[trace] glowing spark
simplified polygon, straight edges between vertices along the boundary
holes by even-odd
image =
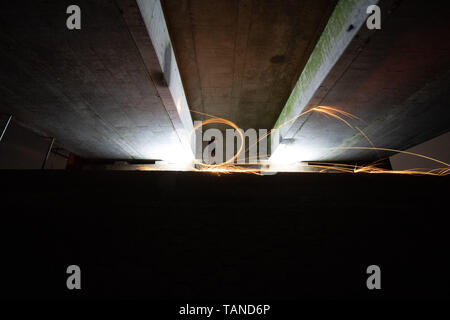
[[[221,118],[212,118],[203,121],[194,127],[192,131],[190,133],[190,138],[192,134],[195,131],[199,128],[207,124],[213,123],[217,123],[226,124],[234,128],[238,133],[241,140],[240,147],[236,154],[232,157],[226,161],[224,163],[211,165],[209,163],[208,165],[204,164],[204,166],[208,166],[213,168],[222,166],[222,167],[230,163],[233,163],[236,158],[237,160],[237,158],[242,151],[244,144],[244,137],[241,131],[237,125],[233,122],[229,120]]]
[[[431,157],[411,152],[387,148],[376,147],[367,135],[357,126],[353,126],[345,118],[365,122],[353,114],[328,106],[317,106],[299,114],[293,118],[286,121],[273,129],[278,129],[299,118],[313,112],[317,112],[334,118],[342,122],[350,128],[355,129],[369,142],[372,147],[332,147],[327,149],[367,150],[382,151],[401,153],[426,159],[440,164],[445,166],[444,168],[432,169],[388,170],[376,166],[378,160],[371,164],[362,166],[337,163],[330,163],[316,162],[305,164],[304,168],[317,168],[323,173],[335,172],[350,173],[385,174],[431,175],[434,176],[442,176],[450,174],[450,164]],[[258,169],[235,165],[234,161],[242,151],[244,138],[237,125],[228,120],[205,113],[193,110],[190,111],[192,112],[207,116],[212,119],[202,121],[199,125],[195,126],[191,134],[200,127],[209,123],[220,123],[229,125],[238,131],[241,141],[241,147],[235,155],[224,163],[212,165],[199,163],[200,168],[195,171],[208,172],[218,174],[245,173],[261,175],[265,172],[271,172],[271,170],[262,167]],[[247,163],[247,165],[262,165],[267,164],[256,157],[256,161]],[[273,130],[259,138],[257,142],[250,146],[245,150],[247,151],[254,145],[270,135],[271,135]],[[249,158],[248,160],[254,160]]]
[[[320,106],[318,107],[312,108],[311,110],[318,112],[323,113],[326,115],[328,115],[337,119],[341,121],[351,128],[354,129],[354,127],[347,121],[337,114],[341,113],[343,115],[347,115],[347,113],[342,112],[338,112],[336,111],[338,110],[321,106]]]
[[[352,150],[350,149],[361,150],[375,150],[392,152],[406,154],[426,159],[437,163],[442,164],[448,167],[450,166],[450,164],[448,164],[444,162],[431,157],[411,152],[393,149],[388,148],[370,147],[332,147],[327,149],[347,149]]]
[[[340,116],[339,115],[345,116],[349,118],[361,121],[363,121],[359,118],[349,113],[332,107],[326,106],[317,106],[308,110],[281,124],[273,129],[278,129],[295,120],[308,114],[312,112],[317,112],[325,114],[323,115],[328,115],[341,121],[351,128],[354,129],[352,125],[347,121]],[[253,146],[270,135],[271,135],[273,130],[270,131],[257,140],[257,142],[251,145],[247,148],[245,152],[246,152]]]

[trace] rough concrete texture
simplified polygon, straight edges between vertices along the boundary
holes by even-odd
[[[378,1],[368,0],[363,1],[357,0],[341,0],[337,4],[322,34],[306,64],[304,69],[278,119],[274,128],[280,128],[281,134],[284,138],[292,138],[293,134],[290,128],[295,126],[295,121],[291,121],[304,110],[306,105],[339,59],[359,29],[363,26],[367,16],[366,9],[370,4],[374,4]]]
[[[129,6],[137,7],[135,1],[93,1],[81,0],[76,3],[81,9],[81,30],[67,30],[66,25],[66,9],[73,1],[9,1],[2,6],[0,40],[0,112],[14,115],[16,119],[49,136],[56,137],[60,144],[81,156],[101,158],[149,158],[158,159],[170,157],[182,150],[180,140],[155,86],[145,66],[141,55],[123,17]]]
[[[450,43],[444,40],[450,32],[450,24],[447,1],[436,1],[424,3],[420,1],[380,1],[379,5],[382,10],[382,30],[369,30],[364,25],[359,31],[303,110],[319,105],[332,106],[354,114],[362,120],[350,121],[354,128],[347,127],[344,123],[332,118],[327,118],[320,114],[312,114],[297,121],[294,134],[295,144],[294,149],[300,160],[369,160],[389,156],[389,152],[366,150],[347,150],[338,148],[357,147],[378,147],[399,149],[403,150],[444,133],[450,130],[450,94],[448,90],[450,83]]]
[[[250,128],[272,128],[334,7],[336,0],[292,0],[288,1],[230,0],[207,1],[197,0],[170,0],[162,2],[190,108],[228,119],[245,129]],[[201,115],[193,114],[193,119],[202,119]]]
[[[425,155],[441,161],[450,164],[450,131],[442,135],[415,146],[406,151],[409,152]],[[413,157],[407,154],[398,153],[389,158],[392,165],[393,170],[406,170],[414,168],[422,168],[436,169],[444,167],[441,163],[431,162],[425,158]]]
[[[191,138],[193,130],[193,124],[187,102],[178,67],[167,28],[160,0],[154,0],[150,1],[144,0],[137,0],[141,16],[146,26],[146,30],[131,27],[130,29],[140,50],[147,67],[150,71],[153,79],[158,78],[158,73],[163,75],[164,83],[155,83],[166,109],[173,123],[179,137],[188,154],[192,157],[195,149],[195,139]],[[141,21],[140,17],[136,17],[137,11],[135,15],[131,15],[127,21],[128,26],[135,26],[137,21]],[[135,32],[136,32],[143,37],[135,36]],[[126,7],[136,8],[132,4]],[[134,2],[133,0],[125,0],[129,3]],[[151,43],[144,43],[150,38]],[[146,54],[151,52],[152,56]]]

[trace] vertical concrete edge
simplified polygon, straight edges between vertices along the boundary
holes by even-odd
[[[160,0],[136,0],[136,2],[153,48],[152,57],[144,57],[144,62],[149,70],[153,80],[182,145],[192,158],[194,157],[195,147],[195,139],[191,138],[193,130],[193,124],[181,78],[165,20]]]

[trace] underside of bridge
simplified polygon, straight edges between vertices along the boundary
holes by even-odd
[[[368,2],[360,1],[166,1],[120,1],[79,2],[84,9],[82,30],[69,30],[66,25],[68,1],[49,2],[31,1],[19,4],[9,3],[3,10],[2,20],[1,81],[1,110],[5,117],[12,114],[17,122],[44,136],[55,138],[57,145],[83,158],[170,160],[188,159],[195,150],[192,120],[205,120],[210,115],[227,119],[244,130],[281,128],[279,157],[295,161],[371,161],[390,156],[393,152],[347,148],[374,147],[404,150],[447,132],[449,128],[449,43],[442,40],[450,28],[442,0],[422,6],[419,2],[381,1],[382,28],[369,30],[366,25]],[[295,119],[301,113],[320,105],[333,107],[356,116],[350,125],[314,112]],[[269,155],[277,149],[274,142]]]
[[[162,1],[100,1],[79,1],[82,16],[81,29],[70,30],[66,25],[68,1],[29,1],[5,4],[2,15],[0,108],[4,125],[12,115],[14,122],[48,139],[55,138],[55,146],[81,159],[127,160],[188,162],[194,158],[199,162],[204,161],[202,150],[210,136],[202,135],[202,130],[195,130],[193,121],[219,117],[231,122],[245,131],[279,129],[279,135],[272,134],[263,152],[275,162],[284,161],[370,162],[388,158],[398,151],[405,150],[450,131],[449,96],[450,45],[444,40],[450,29],[443,0],[424,5],[419,1],[379,1],[381,29],[368,29],[366,8],[374,1],[224,1]],[[339,114],[330,115],[315,111],[319,105],[339,109]],[[200,129],[217,128],[225,135],[228,124],[212,123]],[[239,147],[226,145],[225,137],[222,142],[224,153],[234,155]],[[442,152],[438,154],[445,163],[450,155]],[[252,142],[243,141],[246,149]],[[230,159],[224,155],[218,162]],[[248,152],[245,159],[251,163]]]
[[[423,290],[436,290],[435,295],[448,297],[448,276],[438,285],[439,274],[432,276],[433,284],[420,279],[416,287],[407,281],[417,270],[442,271],[450,264],[438,254],[449,240],[443,229],[445,205],[434,203],[436,197],[444,198],[450,170],[450,6],[446,0],[152,0],[27,0],[3,2],[0,14],[0,173],[9,225],[3,233],[7,239],[19,234],[18,247],[34,260],[41,249],[52,271],[73,258],[90,265],[98,277],[105,261],[113,264],[114,247],[122,256],[116,267],[132,268],[123,273],[104,267],[110,277],[123,276],[134,280],[147,269],[154,273],[142,283],[155,288],[147,295],[140,285],[136,297],[205,298],[210,291],[214,298],[278,298],[274,291],[287,289],[279,298],[340,297],[338,286],[346,297],[368,297],[365,279],[359,287],[359,273],[372,257],[393,270],[388,278],[399,277],[403,280],[392,286],[386,297],[423,296]],[[113,241],[113,249],[103,242],[94,250],[107,250],[102,259],[91,253],[85,255],[77,250],[86,250],[104,234],[109,238],[113,229],[126,244]],[[132,290],[133,284],[101,285],[90,278],[88,297],[111,296],[101,290]],[[88,236],[77,246],[79,223],[63,235],[57,230],[80,213]],[[48,236],[41,238],[30,226],[39,225],[39,214],[26,222],[35,205],[41,211]],[[337,281],[325,276],[326,268],[311,265],[328,263],[350,280]],[[145,247],[127,241],[155,241],[149,249],[162,265],[141,254]],[[218,250],[231,260],[217,254],[208,262],[199,253],[207,241],[207,250]],[[43,271],[53,282],[45,296],[59,296],[58,279]],[[40,293],[16,288],[10,284],[14,296],[32,296]],[[408,269],[417,246],[420,263],[401,276],[401,270]],[[199,286],[198,290],[191,288],[198,279],[208,281],[223,273],[223,279]],[[259,276],[270,274],[267,285],[258,285],[252,271]],[[249,278],[240,283],[232,280],[242,268]],[[10,256],[26,265],[29,259],[12,250]],[[247,260],[243,255],[254,247],[260,256]],[[179,273],[176,269],[178,253],[187,269]],[[294,253],[298,248],[311,262],[301,262]],[[76,254],[61,253],[61,262],[54,252],[68,248]],[[389,236],[377,245],[377,230]],[[5,272],[14,276],[15,263],[9,263]],[[96,219],[106,219],[111,214],[104,231]],[[202,243],[196,242],[193,228],[202,234]],[[425,264],[433,259],[440,264],[436,269]],[[64,239],[60,245],[53,245],[52,237]],[[335,252],[342,252],[349,262],[341,261]],[[39,238],[31,250],[26,241]],[[288,275],[282,277],[283,263],[287,264]],[[305,287],[296,293],[294,287],[303,282]],[[198,270],[198,260],[209,266]],[[62,169],[16,171],[8,169]],[[253,230],[250,221],[261,218]],[[120,234],[122,218],[127,229]],[[166,237],[166,231],[174,234],[175,240]],[[58,210],[68,210],[64,216],[58,216]],[[395,233],[406,224],[410,229]],[[394,250],[405,250],[398,258]],[[372,223],[378,212],[382,219]],[[231,213],[232,222],[223,223]],[[191,251],[197,262],[187,257]],[[431,218],[424,214],[431,207]],[[134,297],[131,292],[120,297]],[[263,233],[273,237],[264,240]]]

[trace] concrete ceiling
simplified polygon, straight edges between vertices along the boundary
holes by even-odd
[[[363,24],[359,30],[348,28],[353,21],[349,19],[343,26],[343,31],[339,37],[354,32],[351,42],[323,80],[318,85],[311,99],[302,101],[304,107],[296,110],[295,115],[319,105],[331,106],[351,113],[362,120],[349,121],[355,128],[350,128],[341,122],[318,113],[312,113],[300,119],[285,132],[285,137],[289,139],[289,151],[283,157],[294,155],[300,160],[352,161],[359,160],[370,161],[393,154],[385,151],[336,149],[332,148],[365,147],[377,147],[403,150],[450,131],[450,42],[445,40],[450,33],[450,21],[448,17],[448,1],[423,2],[414,0],[404,1],[393,1],[387,0],[378,2],[382,10],[381,30],[367,30],[365,23],[365,6],[362,5]],[[297,102],[298,98],[293,97],[293,104]]]
[[[131,158],[164,159],[180,152],[181,145],[173,124],[158,91],[157,84],[150,76],[141,55],[152,49],[151,44],[143,51],[138,48],[139,40],[150,41],[135,1],[82,0],[75,2],[81,9],[81,30],[67,30],[66,25],[66,9],[73,1],[29,1],[10,1],[3,3],[0,15],[0,112],[13,115],[15,119],[44,134],[56,138],[58,144],[83,157],[100,158]],[[131,30],[127,24],[127,19],[133,22]],[[141,32],[137,41],[133,37],[137,32]]]
[[[186,138],[192,127],[192,119],[204,119],[198,114],[189,115],[189,108],[229,119],[242,128],[271,129],[279,122],[318,105],[329,105],[354,114],[364,121],[351,123],[363,131],[377,147],[406,149],[450,130],[450,45],[446,39],[450,33],[450,21],[447,17],[448,1],[438,0],[432,2],[387,0],[376,1],[382,9],[382,30],[369,30],[365,27],[366,9],[372,0],[345,1],[323,0],[282,1],[230,0],[203,1],[197,0],[100,0],[94,1],[80,0],[76,3],[82,8],[82,30],[75,31],[66,29],[66,8],[73,3],[67,0],[41,1],[26,0],[19,2],[5,2],[0,15],[0,113],[10,115],[33,130],[56,139],[59,145],[83,157],[117,159],[164,159],[178,157],[186,147]],[[288,123],[281,136],[297,150],[308,150],[299,160],[369,160],[382,157],[387,153],[363,150],[351,151],[328,149],[338,147],[371,146],[362,133],[317,113]]]
[[[226,118],[234,122],[242,128],[268,129],[272,128],[315,44],[334,7],[336,0],[301,0],[277,1],[247,0],[167,0],[162,3],[189,105],[191,109]],[[191,115],[195,119],[203,119],[202,115],[195,114]]]

